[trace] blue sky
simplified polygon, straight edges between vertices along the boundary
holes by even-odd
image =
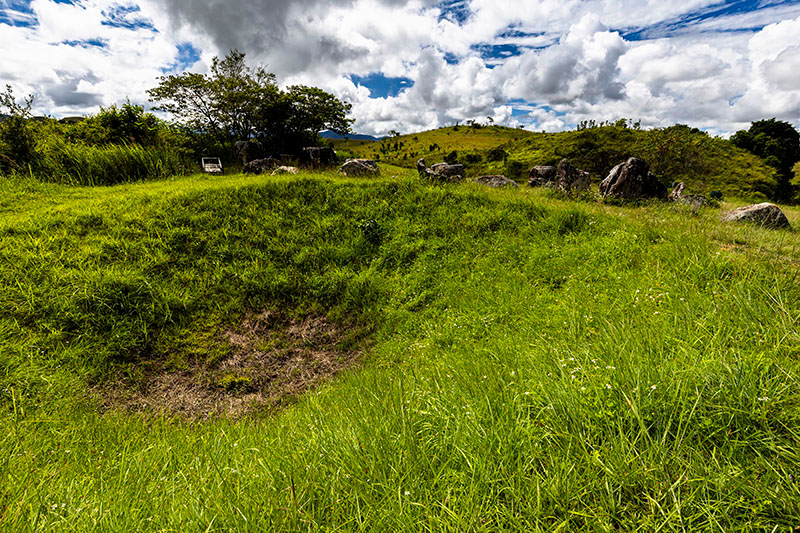
[[[753,120],[775,116],[800,125],[800,86],[795,73],[800,71],[800,0],[688,0],[675,4],[656,0],[377,0],[134,0],[0,0],[0,54],[6,59],[0,66],[0,82],[11,84],[19,95],[34,94],[37,111],[58,116],[91,113],[101,106],[130,100],[148,105],[146,93],[160,75],[187,70],[206,72],[212,57],[237,46],[252,62],[266,65],[284,84],[305,83],[319,86],[352,103],[358,131],[378,135],[390,130],[415,131],[472,119],[545,130],[567,129],[584,120],[635,119],[650,127],[681,122],[726,135]]]

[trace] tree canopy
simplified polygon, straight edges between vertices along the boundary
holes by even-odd
[[[792,191],[791,180],[793,176],[793,167],[800,159],[800,134],[790,123],[773,119],[754,121],[748,130],[740,130],[731,137],[731,142],[735,145],[748,151],[760,157],[770,166],[777,170],[778,182],[778,197],[783,200],[788,200],[791,196]]]
[[[151,101],[159,103],[155,109],[170,112],[175,120],[192,132],[210,135],[219,143],[230,145],[239,140],[258,139],[271,150],[295,152],[307,144],[316,142],[317,135],[321,130],[328,129],[344,134],[349,132],[352,121],[346,117],[352,107],[319,88],[298,85],[282,90],[276,85],[276,77],[262,66],[251,68],[246,63],[244,53],[232,49],[224,59],[214,57],[209,74],[185,73],[160,77],[158,86],[148,91]]]

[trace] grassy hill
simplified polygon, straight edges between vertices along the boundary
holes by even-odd
[[[485,152],[500,145],[530,137],[531,133],[521,129],[516,129],[500,126],[483,126],[478,128],[469,126],[454,126],[430,131],[388,138],[378,142],[353,140],[333,141],[336,150],[362,157],[376,159],[382,162],[412,169],[419,158],[427,158],[429,164],[441,161],[454,150],[463,161],[469,153],[482,157]]]
[[[800,238],[796,233],[720,223],[716,208],[693,213],[671,205],[629,207],[569,202],[539,190],[495,191],[472,185],[436,187],[420,183],[413,171],[384,167],[385,179],[342,179],[333,174],[302,174],[296,177],[194,176],[152,183],[91,188],[5,181],[0,193],[0,530],[448,530],[471,531],[788,530],[800,523],[800,430],[800,335],[800,286],[796,283]],[[786,209],[793,225],[800,225],[800,210]]]
[[[724,139],[710,137],[701,131],[683,126],[652,130],[642,130],[616,126],[609,126],[559,133],[535,133],[499,127],[485,127],[478,129],[462,126],[457,129],[447,128],[400,137],[383,143],[346,143],[336,146],[362,157],[374,158],[411,168],[418,157],[425,157],[428,163],[439,162],[454,151],[458,162],[467,165],[469,176],[499,173],[521,180],[527,177],[528,170],[535,165],[556,165],[561,158],[568,158],[579,167],[591,172],[596,183],[601,181],[616,164],[632,156],[643,158],[651,164],[651,169],[668,186],[677,181],[685,182],[689,191],[703,194],[717,189],[729,196],[756,200],[770,197],[776,185],[773,169],[767,166],[757,157],[734,146]],[[427,149],[437,143],[441,149],[432,151]]]

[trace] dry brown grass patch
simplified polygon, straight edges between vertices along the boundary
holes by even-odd
[[[268,312],[247,316],[239,327],[222,331],[218,335],[220,341],[229,344],[230,356],[218,361],[196,361],[179,370],[168,370],[164,362],[154,362],[136,378],[119,378],[97,390],[103,409],[133,411],[192,419],[204,419],[216,417],[234,417],[272,412],[294,401],[304,392],[330,379],[359,361],[362,352],[353,346],[353,328],[333,323],[323,316],[311,316],[301,319],[287,319],[278,313]]]

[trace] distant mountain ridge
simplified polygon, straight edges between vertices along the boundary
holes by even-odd
[[[355,140],[378,141],[382,140],[385,137],[377,137],[369,135],[363,134],[354,134],[342,135],[337,133],[330,130],[326,130],[319,133],[320,136],[327,139],[340,140],[346,139]]]

